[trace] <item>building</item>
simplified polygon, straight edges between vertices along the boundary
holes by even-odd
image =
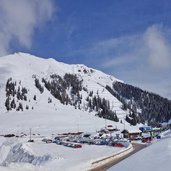
[[[143,132],[148,132],[152,130],[152,127],[150,126],[143,126],[138,129],[141,130]]]
[[[150,137],[153,137],[158,136],[161,132],[161,128],[153,128],[150,126],[146,126],[138,128],[143,132],[141,133],[145,134],[146,133],[150,135]]]
[[[131,130],[124,130],[120,133],[122,133],[124,138],[128,138],[132,140],[136,140],[137,138],[141,136],[142,131],[138,129],[135,129]]]

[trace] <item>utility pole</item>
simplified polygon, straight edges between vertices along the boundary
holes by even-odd
[[[31,140],[31,127],[30,129],[30,142]]]
[[[124,131],[125,129],[125,118],[124,120]]]
[[[125,119],[124,121],[124,131],[125,129]]]

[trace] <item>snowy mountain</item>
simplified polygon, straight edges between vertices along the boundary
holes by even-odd
[[[72,105],[76,108],[84,110],[95,111],[96,109],[91,109],[91,101],[94,97],[101,102],[103,101],[104,105],[110,105],[107,110],[117,111],[118,115],[121,113],[125,113],[121,108],[121,103],[106,90],[106,85],[112,86],[113,81],[120,81],[115,78],[111,76],[105,74],[101,72],[87,67],[83,65],[70,65],[58,62],[53,59],[44,59],[33,56],[28,54],[20,53],[15,53],[17,54],[7,56],[0,58],[0,91],[1,95],[0,106],[1,112],[10,111],[20,111],[31,110],[35,108],[39,108],[46,103],[47,107],[54,106],[54,111],[56,107],[55,104],[60,101],[63,105]],[[98,113],[99,110],[96,104],[97,109],[96,110]]]
[[[138,130],[141,122],[150,121],[158,122],[167,121],[171,118],[171,108],[170,101],[155,94],[147,92],[133,86],[128,85],[114,77],[84,65],[70,65],[55,61],[54,59],[44,59],[31,55],[23,53],[14,53],[16,54],[6,56],[0,58],[0,143],[0,170],[11,170],[15,171],[22,170],[45,170],[50,171],[60,167],[63,170],[87,170],[92,167],[92,162],[107,156],[118,153],[125,149],[115,147],[84,144],[82,149],[74,149],[52,143],[48,145],[41,140],[47,138],[54,139],[55,136],[68,133],[74,133],[81,132],[96,135],[98,131],[108,125],[112,126],[118,130],[114,135],[120,133],[124,128],[133,131]],[[10,134],[14,134],[16,136],[12,138],[3,137]],[[28,139],[34,138],[35,143],[29,143]]]
[[[67,113],[68,109],[72,111],[71,115],[76,112],[80,113],[83,112],[89,113],[93,116],[97,116],[121,123],[125,122],[125,120],[133,125],[141,122],[150,121],[158,122],[163,121],[168,121],[171,117],[171,105],[170,101],[159,96],[142,90],[126,84],[112,76],[106,74],[102,72],[80,64],[74,65],[70,65],[59,62],[51,58],[47,59],[40,58],[29,54],[21,53],[14,53],[16,54],[6,56],[0,58],[0,92],[1,96],[0,101],[0,109],[1,113],[16,113],[16,111],[20,113],[24,112],[28,113],[35,112],[40,113],[43,108],[43,113],[49,113],[49,110],[56,112],[62,109],[61,113]],[[165,114],[164,119],[159,117],[161,113]],[[153,110],[153,116],[151,110],[152,108],[157,110]],[[157,105],[159,100],[161,105]],[[156,106],[162,106],[157,108]],[[162,110],[163,108],[168,110]]]

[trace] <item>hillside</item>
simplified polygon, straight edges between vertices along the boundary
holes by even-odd
[[[115,104],[115,108],[118,112],[125,113],[120,109],[121,103],[109,93],[105,88],[106,84],[111,86],[113,82],[117,80],[117,79],[111,76],[105,74],[101,72],[87,67],[83,65],[69,65],[62,63],[56,61],[52,59],[43,59],[27,54],[20,53],[0,58],[1,78],[0,84],[1,98],[0,105],[1,111],[20,111],[31,110],[40,106],[43,102],[47,101],[47,107],[51,103],[55,105],[58,100],[65,105],[71,105],[77,108],[85,110],[94,111],[100,112],[98,105],[102,105],[100,104],[96,104],[96,110],[94,106],[92,107],[93,98],[97,98],[93,101],[98,101],[99,103],[103,103],[104,110],[111,110],[112,106],[111,104]]]
[[[171,117],[170,112],[171,105],[170,101],[157,95],[150,93],[126,84],[112,76],[106,74],[102,72],[80,64],[70,65],[59,62],[51,58],[47,59],[40,58],[35,56],[23,53],[14,53],[16,54],[6,56],[0,58],[0,92],[1,96],[0,103],[0,109],[1,113],[28,113],[33,111],[38,113],[43,111],[45,113],[50,111],[58,113],[59,107],[63,112],[61,113],[67,113],[71,108],[80,113],[90,113],[92,117],[97,116],[104,118],[123,124],[125,120],[133,125],[147,121],[150,123],[154,123],[167,122]],[[74,113],[70,113],[73,117]],[[140,93],[143,96],[139,96]],[[158,104],[160,101],[160,107]]]

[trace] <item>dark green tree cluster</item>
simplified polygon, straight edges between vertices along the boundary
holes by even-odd
[[[81,98],[80,92],[82,89],[82,80],[80,81],[77,77],[76,75],[70,74],[65,74],[63,78],[62,78],[58,75],[54,74],[50,76],[51,78],[51,80],[47,80],[43,78],[42,81],[47,89],[48,89],[51,93],[56,99],[61,100],[59,101],[63,104],[69,105],[68,104],[76,106],[81,103],[82,96]],[[70,92],[69,94],[67,93]]]
[[[16,108],[16,106],[15,102],[14,97],[16,94],[16,90],[15,86],[16,86],[16,82],[14,83],[13,81],[12,83],[12,78],[9,78],[7,81],[5,91],[6,89],[6,97],[5,106],[7,110],[8,111],[13,109],[11,108]]]
[[[47,80],[43,78],[42,81],[43,82],[45,86],[56,99],[60,100],[60,102],[67,105],[68,104],[75,106],[75,108],[81,109],[80,104],[81,106],[82,100],[82,96],[80,95],[80,91],[86,91],[88,95],[87,99],[87,106],[84,108],[90,112],[93,111],[96,111],[98,116],[101,117],[115,121],[119,121],[115,112],[110,109],[110,103],[104,98],[93,96],[93,91],[88,92],[87,88],[86,88],[82,86],[82,82],[83,80],[78,79],[78,77],[74,74],[67,74],[69,73],[65,74],[63,78],[61,76],[54,74],[50,76],[50,80]],[[50,100],[48,100],[48,103],[50,103]]]
[[[88,101],[88,107],[90,111],[96,111],[98,116],[106,119],[112,120],[116,122],[120,121],[119,120],[116,114],[116,112],[111,110],[110,107],[110,102],[104,98],[100,98],[99,96],[95,97],[97,96],[93,96],[93,92],[91,91],[89,94],[89,95],[86,100]],[[91,97],[93,98],[90,98]]]
[[[10,98],[9,95],[6,99],[5,104],[5,108],[6,106],[7,111],[11,110],[10,102]]]
[[[19,110],[23,110],[22,104],[20,102],[18,108],[15,101],[15,96],[17,100],[23,100],[27,101],[27,89],[24,87],[20,88],[20,86],[19,85],[17,89],[16,84],[16,82],[14,82],[13,83],[12,78],[9,78],[7,81],[5,91],[6,89],[6,97],[5,106],[7,110],[8,111],[14,109],[18,110],[17,111]],[[21,85],[21,80],[20,83]]]
[[[144,121],[138,114],[138,113],[133,112],[135,111],[130,111],[129,117],[127,114],[126,118],[126,121],[132,125],[134,126],[138,123],[144,123]]]
[[[52,100],[49,96],[48,99],[48,103],[52,103]]]
[[[116,82],[113,84],[113,88],[107,87],[105,88],[119,100],[123,103],[123,108],[125,109],[129,109],[132,113],[136,114],[131,116],[134,120],[138,120],[141,122],[147,121],[150,125],[154,125],[162,122],[166,122],[171,119],[171,101],[156,94],[150,92],[144,91],[142,89],[126,84],[120,82]],[[142,113],[137,113],[136,109],[140,109]]]
[[[39,81],[39,79],[35,78],[35,85],[40,92],[41,93],[43,93],[44,90],[43,85],[42,87]]]
[[[11,95],[14,97],[16,93],[16,88],[15,90],[16,82],[12,82],[12,78],[10,78],[7,80],[6,87],[6,97],[9,97]]]
[[[19,100],[23,100],[27,101],[27,89],[25,87],[19,88],[21,87],[18,87],[17,94],[17,99]]]
[[[16,110],[19,111],[21,111],[19,110],[23,111],[23,107],[21,102],[19,102],[19,105]]]

